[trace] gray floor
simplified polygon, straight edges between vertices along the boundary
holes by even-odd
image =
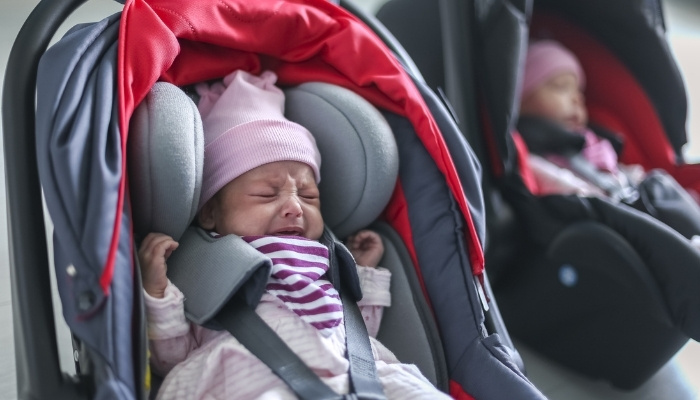
[[[677,356],[646,384],[634,392],[618,392],[604,383],[590,381],[553,365],[525,348],[520,347],[526,362],[531,379],[552,399],[574,400],[579,399],[696,399],[700,390],[700,343],[689,343]],[[4,163],[0,163],[0,400],[11,400],[17,397],[15,378],[14,351],[8,250],[6,224],[5,204]],[[8,54],[15,36],[38,0],[0,0],[0,72],[4,75]],[[695,49],[699,48],[700,38],[698,23],[700,16],[691,6],[692,2],[681,0],[674,0],[667,11],[669,22],[669,32],[673,32],[675,20],[679,21],[677,30],[682,36],[682,45]],[[64,26],[68,27],[77,23],[99,19],[118,10],[119,5],[110,0],[92,0],[76,12]],[[64,328],[59,339],[62,365],[68,372],[71,368],[70,345]],[[357,2],[372,11],[379,0],[364,0]],[[694,61],[684,53],[679,59]],[[692,131],[700,134],[700,128]],[[700,155],[700,150],[692,154]],[[698,142],[691,139],[691,144]],[[700,97],[700,86],[697,93]]]

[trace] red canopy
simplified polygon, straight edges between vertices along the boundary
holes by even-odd
[[[470,215],[466,197],[446,145],[428,108],[412,81],[387,47],[358,19],[343,9],[325,0],[308,1],[296,0],[216,0],[132,0],[126,2],[121,19],[118,60],[119,116],[122,141],[123,167],[126,172],[126,143],[130,118],[134,110],[156,81],[167,81],[180,86],[221,77],[239,68],[255,73],[268,69],[275,71],[282,85],[292,85],[308,81],[323,81],[351,89],[379,107],[404,116],[410,120],[420,139],[444,176],[466,220],[469,253],[474,275],[482,275],[484,262],[482,248]],[[397,190],[388,209],[387,218],[399,231],[417,264],[410,233],[402,221],[407,221],[401,191]],[[119,215],[117,215],[109,260],[102,278],[103,289],[109,286],[119,234]],[[122,210],[126,179],[122,179],[117,210]]]

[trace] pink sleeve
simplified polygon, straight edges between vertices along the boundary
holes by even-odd
[[[384,308],[391,305],[391,296],[389,291],[391,274],[389,270],[380,267],[374,268],[358,266],[358,273],[363,294],[363,299],[357,303],[359,307],[367,328],[368,332],[371,337],[376,337],[379,330]]]
[[[147,332],[149,340],[150,361],[155,373],[164,376],[178,363],[184,360],[192,350],[196,349],[201,342],[202,328],[187,321],[184,312],[184,297],[181,291],[169,281],[163,298],[153,298],[144,291],[147,320]]]

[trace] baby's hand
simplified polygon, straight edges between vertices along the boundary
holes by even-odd
[[[382,241],[379,235],[375,232],[368,230],[362,230],[353,235],[348,238],[346,243],[348,248],[355,259],[356,263],[361,266],[373,267],[377,267],[379,262],[383,255],[384,249]]]
[[[166,261],[173,251],[180,245],[170,237],[164,234],[158,233],[149,233],[144,239],[139,249],[138,254],[141,267],[141,271],[143,286],[146,292],[151,296],[157,298],[162,298],[168,282],[166,275],[167,268]]]

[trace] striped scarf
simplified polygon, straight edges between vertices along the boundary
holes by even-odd
[[[343,317],[343,310],[339,294],[329,281],[321,278],[329,268],[329,252],[326,246],[316,241],[301,237],[265,236],[244,236],[242,239],[272,260],[272,271],[266,287],[267,292],[280,298],[289,309],[293,311],[305,321],[325,334],[330,334],[330,329],[339,325]]]

